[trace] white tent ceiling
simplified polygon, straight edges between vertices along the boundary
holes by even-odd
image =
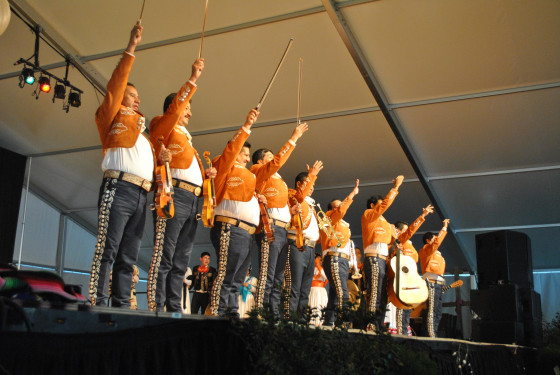
[[[295,175],[318,158],[326,163],[316,185],[315,198],[325,206],[329,198],[346,196],[357,177],[363,185],[347,216],[360,247],[360,217],[370,194],[386,194],[398,173],[407,178],[396,201],[385,216],[391,221],[413,220],[431,200],[451,222],[452,232],[442,247],[450,273],[455,269],[469,271],[476,269],[475,234],[498,229],[511,229],[527,233],[532,240],[533,264],[536,269],[559,268],[560,218],[560,64],[560,2],[545,0],[527,2],[497,1],[386,0],[382,1],[282,0],[210,0],[203,54],[207,64],[194,99],[190,129],[197,150],[218,154],[251,107],[255,107],[290,37],[296,40],[263,107],[249,142],[256,148],[267,147],[277,151],[292,133],[297,109],[298,58],[304,59],[302,113],[311,125],[281,173],[290,186]],[[20,67],[12,63],[33,53],[34,33],[13,14],[9,27],[0,38],[0,109],[0,146],[31,157],[31,183],[34,190],[95,233],[97,192],[101,179],[101,150],[93,115],[102,98],[74,67],[70,69],[69,81],[83,90],[82,106],[64,113],[60,100],[53,104],[49,94],[34,100],[31,87],[17,88]],[[12,6],[29,22],[42,26],[46,38],[59,47],[103,88],[127,43],[129,32],[139,14],[142,1],[9,0]],[[150,119],[161,113],[164,96],[182,86],[199,51],[205,1],[147,1],[143,18],[144,34],[130,78],[140,91],[141,111]],[[40,64],[54,74],[64,76],[64,59],[41,41]],[[151,254],[152,230],[148,220],[139,262],[146,264]],[[439,231],[443,217],[436,214],[429,218],[420,231]],[[200,225],[197,246],[209,246],[207,231]],[[378,105],[372,92],[380,93],[385,102]]]

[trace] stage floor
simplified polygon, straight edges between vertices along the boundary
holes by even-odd
[[[151,361],[146,362],[146,356],[157,358],[169,356],[172,350],[178,353],[189,353],[188,358],[174,359],[176,366],[194,366],[198,371],[184,373],[236,373],[235,366],[245,354],[242,343],[231,333],[232,325],[229,319],[208,316],[150,312],[75,304],[57,305],[48,303],[32,304],[27,303],[19,312],[10,308],[2,327],[0,347],[1,366],[9,366],[9,374],[65,373],[71,374],[79,363],[97,363],[91,369],[81,374],[90,373],[129,373],[124,368],[128,366],[135,368],[134,374],[183,373],[175,372],[167,363],[162,371],[157,365],[151,367]],[[441,374],[486,374],[490,375],[507,374],[530,374],[536,350],[521,346],[475,342],[457,339],[414,337],[391,335],[394,340],[412,350],[425,351],[438,365]],[[371,333],[350,329],[350,333],[357,335],[376,335]],[[35,360],[44,362],[49,371],[41,371]],[[114,372],[110,362],[119,363],[119,370]],[[60,366],[59,361],[68,362],[68,367]],[[199,350],[212,351],[215,356],[204,353]],[[144,366],[141,371],[135,363]]]

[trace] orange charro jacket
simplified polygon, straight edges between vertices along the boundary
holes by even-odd
[[[422,273],[430,272],[439,275],[443,275],[445,271],[445,260],[438,249],[447,234],[447,230],[444,228],[442,228],[435,239],[432,244],[425,244],[419,253],[420,261],[421,265]]]
[[[107,87],[107,93],[101,105],[96,111],[95,118],[103,149],[104,154],[107,149],[119,147],[124,148],[130,148],[134,146],[141,133],[141,129],[145,122],[145,118],[141,113],[122,105],[122,102],[127,84],[130,71],[135,58],[134,56],[125,52],[120,60],[109,81]],[[155,167],[155,151],[152,146],[153,158]]]
[[[236,159],[249,135],[250,134],[240,128],[229,142],[221,155],[217,156],[213,161],[213,167],[217,169],[217,175],[214,180],[216,192],[216,203],[219,204],[225,199],[246,202],[250,201],[255,192],[256,180],[256,176],[246,168],[236,163]]]
[[[182,127],[177,124],[185,109],[197,88],[189,80],[181,88],[175,97],[164,115],[153,118],[150,124],[150,140],[158,153],[161,146],[158,141],[163,136],[163,144],[172,152],[172,160],[169,164],[170,168],[183,169],[189,168],[195,156],[202,172],[203,168],[200,158],[196,150],[191,144],[187,136]],[[202,177],[204,180],[204,173]]]
[[[391,205],[398,194],[398,189],[392,188],[383,200],[381,204],[377,205],[373,208],[367,209],[362,216],[361,220],[363,245],[364,249],[375,242],[385,243],[387,244],[391,243],[392,235],[393,231],[391,226],[382,215]]]
[[[327,211],[325,215],[330,218],[334,230],[339,237],[341,241],[341,248],[345,247],[350,239],[351,234],[350,229],[348,224],[342,220],[351,204],[354,201],[347,196],[342,203],[338,208],[328,211]],[[323,252],[331,247],[337,247],[337,240],[333,237],[330,241],[324,231],[320,231],[320,239]]]
[[[260,193],[266,196],[268,208],[280,208],[285,207],[288,202],[288,188],[283,179],[274,174],[285,164],[295,147],[289,140],[274,157],[273,160],[265,164],[256,164],[252,165],[250,170],[256,177],[256,186]]]

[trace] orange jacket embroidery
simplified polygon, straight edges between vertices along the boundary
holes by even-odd
[[[256,164],[252,165],[250,170],[256,177],[256,186],[260,193],[266,196],[268,208],[281,208],[286,206],[288,199],[288,188],[284,181],[279,177],[273,175],[285,164],[295,147],[289,142],[287,142],[268,164]]]
[[[379,242],[388,244],[391,242],[392,234],[392,230],[391,226],[381,215],[390,207],[398,193],[397,189],[393,188],[389,192],[382,202],[383,203],[377,205],[373,208],[367,209],[362,216],[361,221],[362,229],[363,245],[364,249],[375,242]]]
[[[341,241],[341,247],[345,247],[349,240],[351,235],[349,224],[342,220],[351,204],[352,204],[353,200],[347,197],[338,208],[326,212],[326,216],[330,218],[333,227],[336,233],[339,237]],[[330,241],[328,238],[322,229],[320,232],[320,239],[323,252],[331,247],[337,247],[337,240],[333,237]]]
[[[246,202],[250,200],[254,196],[256,180],[255,176],[246,168],[236,163],[236,159],[249,135],[244,129],[240,129],[229,142],[222,154],[213,160],[213,165],[217,170],[217,175],[214,180],[216,191],[216,199],[218,205],[224,199]]]
[[[447,229],[442,228],[432,243],[433,244],[425,244],[424,247],[420,250],[419,254],[422,272],[423,273],[430,272],[439,275],[443,275],[445,271],[445,260],[441,254],[438,249],[445,237],[447,233]]]
[[[160,146],[157,139],[164,137],[163,144],[172,152],[172,160],[170,163],[170,168],[183,169],[188,169],[192,162],[194,156],[198,162],[202,173],[203,169],[202,164],[196,149],[190,143],[186,133],[181,126],[177,124],[185,109],[197,88],[188,81],[181,88],[175,97],[164,115],[153,118],[150,124],[150,139],[156,150],[156,153],[159,152]]]

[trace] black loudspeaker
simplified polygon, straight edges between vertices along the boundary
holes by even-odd
[[[508,285],[491,285],[487,290],[471,290],[471,310],[477,315],[476,319],[480,319],[486,321],[508,321],[523,322],[522,305],[519,296],[518,287],[513,283]]]
[[[21,197],[26,165],[27,157],[7,150],[0,147],[0,174],[3,178],[0,178],[0,191],[2,194],[2,213],[0,216],[0,264],[10,264],[13,260],[13,256]]]
[[[519,344],[525,342],[524,333],[524,326],[522,322],[508,321],[494,321],[472,320],[472,336],[474,341],[484,342],[508,344],[514,343]]]
[[[478,280],[478,289],[488,289],[489,285],[510,284],[517,284],[519,287],[532,289],[533,285],[532,261],[531,246],[529,237],[523,233],[503,230],[476,235],[476,252]]]

